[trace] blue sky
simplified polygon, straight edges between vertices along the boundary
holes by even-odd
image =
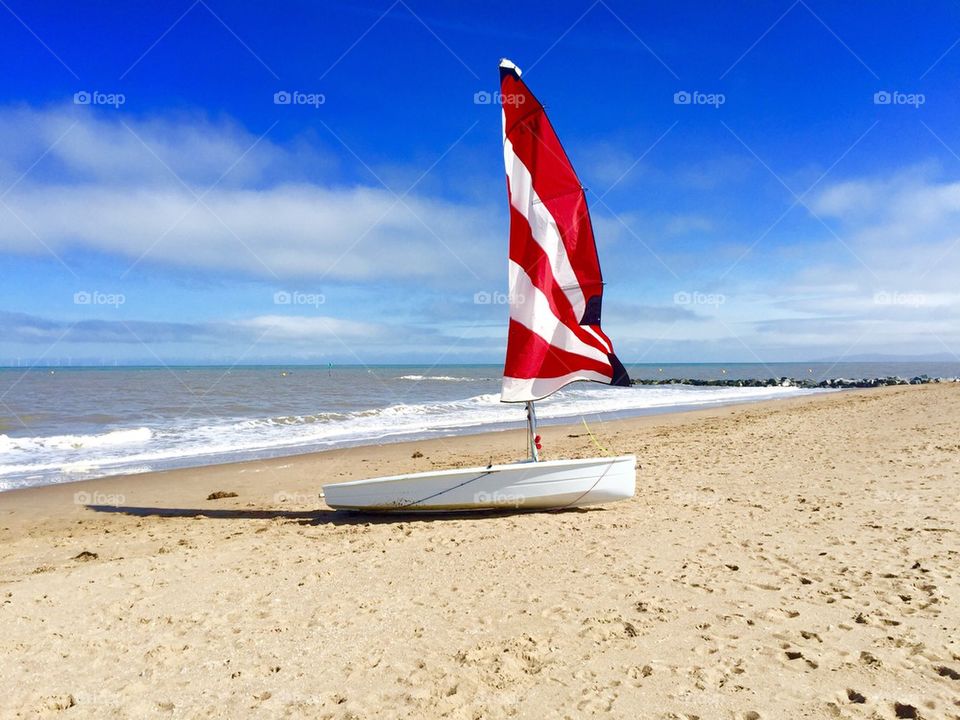
[[[291,3],[157,2],[131,12],[127,3],[57,4],[4,0],[0,17],[0,237],[0,363],[498,362],[504,348],[507,215],[498,106],[482,102],[496,87],[498,58],[511,57],[544,103],[587,188],[607,283],[604,324],[624,362],[801,360],[871,355],[959,355],[960,130],[955,79],[960,68],[960,7],[955,3],[829,3],[810,0],[761,3],[555,3],[549,8],[462,2]],[[278,105],[274,95],[286,92],[299,101]]]

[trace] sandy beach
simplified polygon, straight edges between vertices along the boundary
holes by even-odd
[[[960,384],[855,391],[598,424],[543,428],[546,456],[587,457],[602,452],[635,453],[641,465],[636,498],[597,509],[531,514],[378,517],[332,512],[317,498],[321,483],[392,473],[515,459],[524,453],[523,430],[90,481],[0,494],[0,716],[5,717],[577,718],[597,714],[635,718],[960,718],[960,501]],[[218,490],[237,496],[207,500]]]

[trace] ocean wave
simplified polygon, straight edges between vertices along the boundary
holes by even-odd
[[[473,378],[465,377],[445,376],[406,375],[395,378],[399,380],[423,381],[464,382],[468,382],[480,380],[483,378]]]
[[[342,413],[329,412],[261,418],[210,418],[158,426],[113,430],[99,434],[17,438],[0,434],[0,476],[10,488],[8,477],[31,485],[61,482],[144,468],[159,469],[350,445],[373,444],[411,438],[446,436],[469,430],[521,427],[526,416],[522,405],[500,403],[499,393],[484,393],[458,399],[394,404]],[[539,418],[548,422],[583,416],[661,411],[675,407],[696,407],[790,396],[813,392],[781,387],[744,388],[732,387],[651,386],[614,389],[598,386],[569,387],[536,404]]]
[[[90,449],[97,449],[135,445],[149,442],[153,434],[149,428],[141,427],[136,429],[116,430],[98,434],[82,435],[63,435],[40,437],[12,438],[6,435],[0,435],[0,453],[19,451],[77,450]]]
[[[276,426],[310,424],[317,423],[332,422],[346,417],[345,413],[315,413],[313,414],[286,416],[280,416],[263,419],[258,419],[247,421],[250,426],[263,425],[263,424]]]

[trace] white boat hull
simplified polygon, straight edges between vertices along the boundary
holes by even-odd
[[[501,509],[535,510],[577,507],[626,499],[634,496],[636,481],[636,457],[631,455],[616,457],[515,463],[401,475],[324,485],[324,499],[331,508],[383,512],[428,512]]]

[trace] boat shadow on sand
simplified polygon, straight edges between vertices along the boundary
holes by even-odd
[[[491,519],[535,513],[585,513],[602,511],[602,508],[563,508],[551,510],[518,510],[514,509],[449,512],[406,512],[377,513],[341,510],[318,509],[311,511],[301,511],[270,509],[231,509],[148,507],[116,505],[85,505],[87,509],[95,512],[119,514],[137,517],[200,518],[215,520],[288,520],[304,525],[356,525]]]

